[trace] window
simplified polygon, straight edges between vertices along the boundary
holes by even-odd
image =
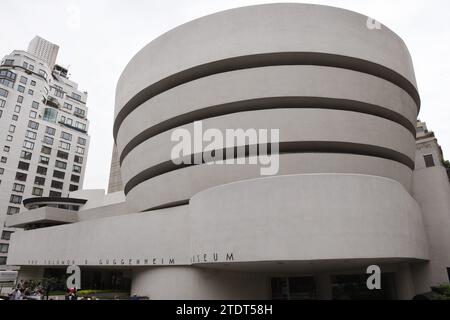
[[[36,121],[29,120],[28,127],[35,130],[38,130],[39,126],[39,123],[35,122]]]
[[[75,163],[82,164],[83,162],[83,157],[75,155],[74,160]]]
[[[27,130],[26,133],[25,137],[32,140],[36,140],[37,134],[36,132],[29,130]]]
[[[44,70],[40,69],[38,73],[44,77],[45,78],[49,77],[48,76],[46,72]]]
[[[4,254],[7,253],[8,253],[9,248],[9,244],[0,244],[0,253]]]
[[[27,178],[27,174],[19,172],[17,172],[16,175],[15,179],[18,181],[25,182],[26,182]]]
[[[4,146],[4,150],[3,148],[4,152],[8,152],[7,153],[10,151],[10,146]]]
[[[47,126],[46,129],[46,134],[54,136],[56,131],[56,129]]]
[[[22,202],[22,196],[15,195],[11,195],[10,198],[10,202],[14,204],[21,204]]]
[[[26,171],[30,170],[29,169],[30,164],[26,162],[20,161],[19,160],[18,169]]]
[[[3,107],[5,106],[6,102],[6,100],[0,99],[0,107],[4,108]]]
[[[60,171],[56,170],[54,170],[53,175],[53,177],[60,179],[64,179],[65,177],[65,172]]]
[[[77,173],[81,173],[81,167],[77,165],[74,165],[73,168],[73,172]]]
[[[49,164],[50,158],[45,156],[40,156],[39,161],[39,163],[46,165],[48,165]]]
[[[62,195],[62,193],[60,192],[54,191],[50,191],[49,196],[52,197],[61,197]]]
[[[14,64],[14,60],[12,59],[6,59],[3,64],[3,65],[8,66],[12,66]]]
[[[81,101],[81,96],[78,94],[72,92],[72,98],[76,100]]]
[[[11,235],[14,233],[11,231],[4,231],[6,230],[2,231],[1,240],[4,240],[9,241],[11,239]]]
[[[69,188],[69,191],[72,192],[76,191],[80,188],[78,186],[74,185],[71,184]]]
[[[57,117],[58,116],[58,112],[56,109],[50,108],[46,108],[44,112],[43,120],[50,122],[56,123]]]
[[[32,86],[36,86],[36,81],[32,80],[30,84]]]
[[[72,135],[66,132],[61,132],[61,138],[65,140],[71,141],[72,139]]]
[[[0,265],[6,265],[7,259],[7,257],[0,257]]]
[[[0,119],[2,117],[3,111],[4,110],[0,110]]]
[[[30,141],[26,140],[25,140],[23,144],[23,146],[25,149],[32,150],[34,149],[34,143]]]
[[[8,91],[2,88],[0,88],[0,96],[7,97],[8,95]]]
[[[39,103],[35,101],[33,101],[32,104],[32,108],[37,109],[39,108]]]
[[[76,128],[83,131],[86,131],[86,124],[82,123],[77,121],[75,125]]]
[[[49,77],[48,76],[46,72],[44,70],[40,69],[39,72],[39,74],[43,76],[45,78]]]
[[[9,206],[7,210],[7,215],[11,215],[18,214],[20,212],[20,208],[16,207]]]
[[[20,113],[21,109],[21,106],[20,105],[16,105],[14,111],[16,113]]]
[[[64,103],[63,107],[64,107],[65,109],[72,110],[72,105],[68,103]]]
[[[21,83],[26,85],[28,80],[27,77],[23,76],[21,76],[20,80],[20,84]]]
[[[25,87],[21,85],[18,85],[17,89],[20,93],[24,93],[25,91]]]
[[[57,155],[57,157],[67,160],[68,160],[69,154],[65,152],[58,150]]]
[[[37,174],[44,175],[48,174],[47,173],[47,169],[46,167],[38,166],[37,169]]]
[[[33,95],[34,93],[35,92],[31,89],[29,89],[28,92],[29,95]]]
[[[60,141],[59,144],[60,147],[65,150],[70,150],[70,144],[62,141]]]
[[[85,110],[81,109],[76,107],[74,113],[74,115],[84,118],[86,113]]]
[[[36,119],[37,115],[37,112],[31,110],[29,114],[29,117],[33,119]]]
[[[76,153],[83,155],[85,150],[84,149],[84,148],[77,146]]]
[[[435,164],[434,160],[433,155],[429,154],[431,155],[426,155],[424,156],[425,164],[427,168],[434,167],[435,165]]]
[[[21,154],[20,158],[21,157],[23,159],[27,160],[31,160],[32,156],[32,153],[27,151],[22,151]]]
[[[8,87],[13,88],[14,84],[14,82],[8,79],[2,78],[0,78],[0,84],[4,84],[3,85]]]
[[[13,114],[12,119],[13,121],[17,121],[18,119],[18,115],[17,114]]]
[[[32,194],[35,196],[41,197],[43,194],[43,190],[42,188],[34,187],[33,188]]]
[[[7,70],[3,69],[1,70],[0,71],[0,78],[3,79],[10,80],[8,81],[14,82],[16,79],[16,74],[14,72]]]
[[[55,88],[54,93],[55,96],[59,98],[64,98],[64,91],[63,91],[59,89]]]
[[[52,188],[58,189],[62,190],[63,188],[63,182],[52,180],[51,185]]]
[[[77,183],[81,182],[80,181],[80,176],[75,175],[71,175],[71,181]]]
[[[0,162],[3,163],[7,163],[7,157],[2,156],[0,159]]]
[[[25,97],[19,95],[17,99],[17,103],[22,103],[23,102],[23,98]]]
[[[19,192],[19,193],[23,193],[25,189],[25,185],[20,184],[16,183],[14,183],[12,191]]]
[[[50,137],[46,136],[44,136],[42,142],[49,145],[53,145],[54,139]]]
[[[41,153],[45,154],[50,155],[52,150],[51,148],[46,146],[42,146],[41,151]]]
[[[16,128],[16,126],[14,125],[10,125],[9,128],[9,130],[7,130],[11,133],[14,133]]]
[[[45,178],[41,177],[37,177],[39,176],[35,177],[34,185],[35,183],[35,185],[44,186],[45,184]]]
[[[86,139],[79,137],[78,138],[78,144],[83,145],[81,146],[85,146],[87,141]]]
[[[33,71],[34,69],[34,65],[29,64],[31,65],[29,65],[29,70]]]
[[[0,175],[3,175],[4,173],[4,168],[0,168]]]
[[[67,167],[67,163],[65,162],[61,162],[63,161],[56,160],[55,163],[55,167],[62,169],[66,169]]]

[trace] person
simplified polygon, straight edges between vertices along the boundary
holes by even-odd
[[[14,289],[14,290],[11,295],[11,300],[22,300],[22,294],[19,288],[18,288]]]

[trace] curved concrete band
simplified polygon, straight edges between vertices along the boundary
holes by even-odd
[[[227,129],[245,129],[251,128],[262,129],[280,129],[280,143],[292,144],[291,152],[326,152],[331,150],[333,143],[335,152],[340,152],[375,155],[381,157],[398,161],[413,168],[415,152],[414,139],[409,131],[402,126],[392,121],[370,115],[355,112],[319,109],[282,109],[278,110],[266,110],[246,112],[208,119],[203,122],[203,131],[213,128],[218,129],[223,133]],[[165,162],[171,162],[171,150],[179,142],[171,142],[172,129],[146,141],[134,149],[121,165],[122,176],[127,194],[138,183],[142,183],[144,178],[128,185],[132,179]],[[187,130],[194,135],[194,124],[180,127]],[[337,144],[353,145],[355,147],[344,149]],[[381,149],[375,153],[374,149]],[[175,166],[172,170],[178,170]]]
[[[193,166],[169,172],[145,181],[128,192],[127,198],[133,211],[137,212],[169,206],[179,203],[186,203],[196,194],[210,188],[242,180],[255,179],[260,177],[260,165],[203,165]],[[407,191],[411,189],[411,169],[398,162],[381,158],[349,154],[329,153],[299,153],[295,154],[280,154],[280,168],[279,175],[322,173],[351,173],[371,175],[389,178],[400,182]]]
[[[219,252],[229,252],[232,248],[242,261],[279,261],[292,260],[299,261],[337,259],[391,258],[428,259],[428,248],[419,205],[415,201],[398,182],[389,179],[364,175],[332,174],[314,174],[312,175],[295,175],[265,178],[238,182],[211,188],[194,196],[190,202],[191,228],[191,249],[194,254],[215,250]]]
[[[193,121],[238,112],[261,109],[280,108],[320,108],[349,110],[376,115],[399,123],[415,134],[415,125],[418,109],[414,101],[404,90],[388,81],[364,73],[332,67],[302,66],[277,66],[242,70],[224,73],[195,80],[166,91],[142,104],[127,116],[119,129],[116,142],[121,161],[142,142],[158,134]]]

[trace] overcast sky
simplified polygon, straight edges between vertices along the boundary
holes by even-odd
[[[60,46],[58,62],[69,67],[70,78],[79,83],[81,89],[89,92],[88,100],[91,140],[84,188],[107,188],[111,153],[113,143],[112,132],[115,86],[122,71],[131,58],[150,41],[172,28],[196,18],[219,11],[242,6],[275,2],[271,1],[238,0],[19,0],[1,0],[0,57],[16,49],[26,49],[30,40],[38,35]],[[446,155],[450,154],[450,105],[448,101],[450,72],[450,0],[319,0],[302,2],[331,5],[359,12],[382,22],[404,39],[412,55],[422,101],[420,119],[427,122],[429,128],[435,132]]]

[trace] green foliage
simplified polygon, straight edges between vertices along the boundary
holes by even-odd
[[[443,161],[444,168],[445,167],[449,169],[450,169],[450,161],[446,160],[447,161]]]
[[[432,290],[435,295],[437,300],[450,300],[450,284],[445,284],[447,285],[441,285],[437,287],[432,287]]]
[[[112,290],[80,290],[76,293],[80,296],[92,295],[97,294],[115,293],[118,294],[126,294],[130,293],[128,291]]]

